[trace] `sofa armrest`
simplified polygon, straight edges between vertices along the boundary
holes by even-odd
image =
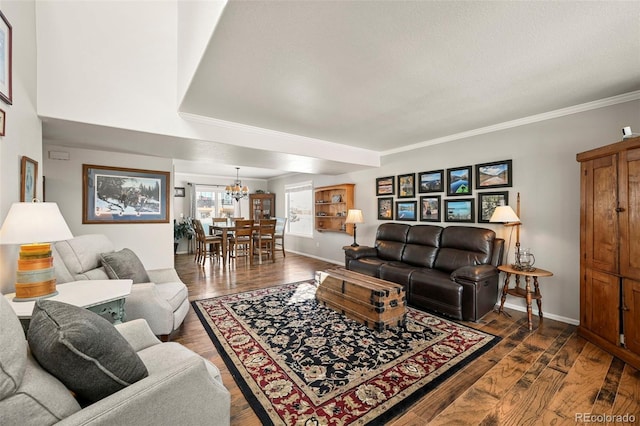
[[[375,247],[361,246],[355,247],[349,246],[344,247],[345,252],[345,256],[350,259],[357,259],[365,257],[377,257],[377,250]]]
[[[453,281],[463,280],[468,281],[479,282],[498,275],[499,273],[498,269],[492,265],[470,265],[459,268],[453,271],[450,276]]]
[[[148,347],[161,343],[153,333],[145,319],[137,319],[135,320],[115,325],[117,330],[128,342],[133,348],[137,352]]]
[[[124,424],[147,425],[170,424],[201,424],[204,420],[213,425],[230,425],[230,395],[224,386],[209,375],[204,360],[197,355],[183,363],[172,368],[154,373],[147,377],[85,408],[62,420],[58,425],[107,425]]]
[[[125,304],[126,320],[129,321],[136,319],[145,319],[154,334],[158,335],[169,334],[173,329],[174,321],[173,310],[168,301],[161,296],[155,283],[151,282],[149,283],[137,283],[132,285],[131,293],[125,298]]]
[[[149,278],[152,282],[160,284],[168,282],[182,282],[175,269],[173,268],[162,268],[160,269],[147,270],[147,275],[148,273]]]

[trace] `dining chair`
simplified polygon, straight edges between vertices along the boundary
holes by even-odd
[[[272,262],[275,262],[274,251],[274,236],[277,219],[260,219],[258,229],[254,236],[254,251],[259,257],[259,262],[262,263],[263,255],[266,255],[271,258]]]
[[[280,247],[282,252],[283,257],[285,257],[284,238],[285,230],[287,219],[286,217],[276,217],[276,224],[274,236],[274,250]]]
[[[213,225],[220,224],[226,225],[228,220],[227,218],[212,218],[212,223]],[[222,231],[216,231],[215,234],[216,235],[222,234]]]
[[[199,263],[204,264],[207,258],[212,259],[219,257],[220,249],[222,242],[222,238],[218,236],[207,235],[204,231],[204,228],[201,221],[197,219],[194,219],[194,228],[196,232],[196,238],[197,242],[196,247],[196,259]]]
[[[229,240],[229,260],[235,259],[237,263],[237,257],[243,257],[249,260],[250,264],[252,264],[253,240],[252,236],[253,232],[253,221],[249,220],[237,219],[235,222],[235,229],[233,235]]]

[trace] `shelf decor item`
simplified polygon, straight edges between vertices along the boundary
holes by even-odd
[[[112,223],[169,223],[169,197],[170,172],[122,168],[83,164],[83,224]]]
[[[29,301],[39,298],[50,297],[57,294],[55,272],[50,242],[71,239],[73,236],[66,223],[56,203],[48,202],[27,202],[13,203],[0,230],[0,245],[20,244],[19,258],[17,264],[16,281],[15,285],[16,295],[13,301]]]

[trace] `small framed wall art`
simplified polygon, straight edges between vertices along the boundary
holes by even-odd
[[[469,166],[447,169],[447,195],[452,196],[456,196],[471,195],[472,191],[472,167]]]
[[[508,205],[508,191],[503,191],[501,192],[488,192],[478,193],[478,222],[483,223],[489,223],[491,217],[497,206],[504,205]]]
[[[441,222],[441,198],[438,194],[438,196],[424,196],[420,197],[420,221],[433,222]]]
[[[0,10],[0,99],[11,106],[12,103],[12,26],[4,15]]]
[[[409,173],[411,174],[398,175],[398,198],[411,198],[415,197],[415,173]]]
[[[417,221],[417,203],[414,199],[414,201],[396,201],[396,220],[401,221]]]
[[[479,164],[476,165],[476,189],[482,189],[504,187],[512,187],[512,160],[504,160],[495,162]]]
[[[474,223],[474,198],[469,198],[467,199],[445,199],[445,221],[450,222],[463,222]]]
[[[174,187],[174,197],[185,197],[185,187]]]
[[[21,163],[20,193],[20,202],[30,202],[36,198],[36,190],[38,171],[38,162],[26,156],[22,156]]]
[[[393,197],[386,197],[382,198],[377,199],[378,208],[377,206],[378,214],[378,220],[393,220],[393,215],[394,211],[393,206]]]
[[[420,193],[443,192],[444,190],[443,182],[444,174],[444,170],[433,170],[435,171],[422,172],[418,173],[418,192]]]
[[[381,177],[376,179],[376,196],[386,196],[395,194],[395,176],[389,176],[387,177]]]

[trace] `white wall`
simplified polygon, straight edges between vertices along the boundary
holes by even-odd
[[[576,161],[576,153],[621,140],[621,128],[628,125],[640,131],[640,101],[634,101],[510,129],[384,157],[380,168],[333,177],[305,175],[297,175],[269,181],[269,189],[278,194],[277,207],[281,212],[284,206],[283,193],[285,184],[312,179],[315,186],[343,183],[355,183],[355,207],[363,210],[366,223],[358,226],[358,242],[362,245],[373,245],[376,228],[383,222],[377,220],[375,182],[377,177],[473,165],[480,163],[513,159],[513,187],[509,188],[510,204],[515,207],[516,193],[521,193],[521,218],[523,222],[520,237],[522,248],[531,248],[536,257],[536,265],[553,272],[553,278],[540,278],[544,314],[548,317],[576,323],[579,317],[579,165]],[[314,232],[314,239],[286,236],[287,249],[342,263],[344,254],[340,247],[352,243],[352,237],[342,234]],[[494,229],[500,237],[508,239],[508,229],[499,225],[479,223],[472,225]],[[509,297],[506,304],[517,309],[524,309],[524,300]],[[477,203],[477,192],[474,187],[473,195]],[[510,260],[514,259],[512,246]],[[447,198],[445,193],[441,193],[443,200]],[[446,222],[444,226],[457,224]]]
[[[20,165],[22,156],[26,156],[38,162],[39,168],[37,187],[37,196],[42,197],[42,173],[41,124],[36,112],[36,74],[35,7],[33,1],[0,1],[0,8],[13,28],[13,65],[12,69],[13,105],[0,102],[0,108],[6,112],[5,136],[0,137],[0,225],[3,221],[12,203],[20,201]],[[4,293],[4,283],[14,283],[17,254],[17,246],[0,246],[0,281],[3,285],[0,288]]]
[[[49,144],[45,144],[44,148],[46,177],[46,200],[57,202],[74,236],[88,234],[104,234],[113,242],[117,249],[129,248],[137,254],[147,269],[152,269],[173,266],[173,222],[158,224],[82,224],[82,185],[83,181],[82,164],[88,164],[159,171],[172,172],[172,160],[158,157],[142,156],[64,147]],[[47,157],[50,150],[68,152],[71,160],[52,160]],[[170,204],[173,198],[173,183],[170,182]],[[169,209],[172,220],[174,213],[170,205]]]

